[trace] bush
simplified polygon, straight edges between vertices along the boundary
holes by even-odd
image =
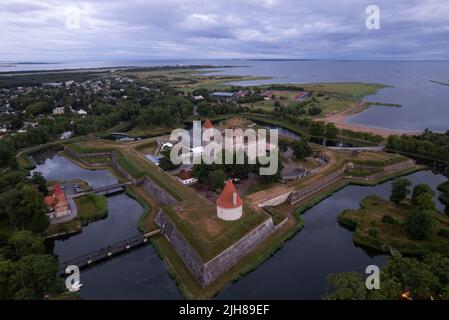
[[[449,239],[449,229],[440,229],[438,233],[438,235],[443,237]]]
[[[391,216],[387,214],[385,214],[382,218],[381,222],[386,224],[390,224],[395,225],[399,224],[399,222]]]
[[[437,187],[438,190],[444,193],[448,193],[449,195],[449,180],[441,184]]]
[[[372,237],[377,238],[379,234],[379,231],[376,229],[369,229],[368,234]]]
[[[430,240],[432,237],[433,226],[432,225],[432,219],[431,215],[429,211],[423,210],[414,209],[408,218],[405,224],[405,228],[408,235],[410,239],[415,240]]]
[[[338,223],[343,226],[352,231],[356,229],[357,227],[357,221],[354,220],[350,218],[343,216],[345,215],[345,211],[338,216]]]

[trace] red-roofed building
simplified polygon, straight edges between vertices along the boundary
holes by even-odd
[[[203,129],[206,129],[204,130],[208,129],[213,128],[213,124],[211,122],[207,117],[203,125]]]
[[[183,170],[177,174],[176,177],[179,181],[185,185],[193,184],[194,183],[198,181],[198,179],[194,177],[191,170]]]
[[[217,200],[217,216],[221,219],[227,221],[233,221],[237,220],[241,218],[243,213],[243,200],[239,196],[231,180],[228,180],[221,194]]]
[[[53,186],[52,190],[52,194],[46,197],[45,197],[44,201],[48,208],[50,212],[50,219],[64,216],[70,214],[68,202],[64,192],[61,187],[59,183],[58,183]]]

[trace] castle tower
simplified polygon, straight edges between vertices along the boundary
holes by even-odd
[[[206,133],[205,137],[206,141],[207,142],[203,142],[203,148],[210,144],[210,140],[213,136],[213,133],[211,132],[206,132],[206,130],[214,128],[212,123],[211,122],[207,117],[203,125],[203,135],[205,131]]]
[[[208,129],[213,128],[213,124],[211,122],[208,118],[206,118],[204,123],[203,126],[203,130],[207,130]]]
[[[243,200],[239,196],[231,180],[228,180],[221,194],[217,200],[217,216],[221,219],[227,221],[233,221],[237,220],[241,218],[243,213]]]

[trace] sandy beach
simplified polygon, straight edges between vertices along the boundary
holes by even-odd
[[[382,128],[370,127],[345,122],[350,116],[363,111],[365,108],[365,104],[362,102],[358,102],[348,109],[336,114],[328,115],[320,120],[329,123],[334,123],[338,128],[351,130],[359,132],[368,132],[380,135],[386,138],[391,135],[404,135],[402,134],[411,135],[418,135],[422,133],[421,131],[406,131],[394,130]]]

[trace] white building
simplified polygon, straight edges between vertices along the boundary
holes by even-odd
[[[57,115],[62,114],[64,114],[64,107],[58,107],[53,109],[53,114]]]
[[[71,131],[65,131],[67,132],[63,132],[60,137],[60,140],[65,140],[69,139],[73,136],[73,132]]]
[[[82,109],[81,109],[77,111],[77,114],[82,116],[86,116],[87,115],[87,111],[86,111]]]
[[[183,170],[181,172],[174,176],[183,184],[185,185],[189,185],[197,182],[199,180],[193,176],[192,171],[188,170],[189,171]]]
[[[243,213],[243,200],[239,196],[231,180],[228,180],[221,194],[217,200],[217,216],[221,219],[227,221],[233,221],[237,220],[241,218]]]

